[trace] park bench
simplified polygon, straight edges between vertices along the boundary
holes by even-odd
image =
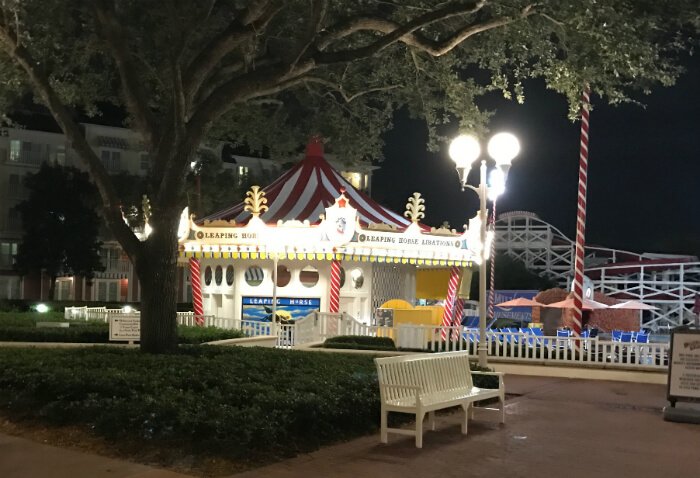
[[[435,430],[434,411],[460,405],[465,413],[461,423],[462,433],[467,434],[468,417],[472,416],[474,402],[489,399],[496,398],[500,399],[500,422],[504,423],[505,418],[504,401],[505,390],[502,372],[471,372],[468,352],[447,352],[443,353],[408,355],[384,358],[375,358],[380,389],[381,409],[381,443],[388,443],[388,432],[407,435],[414,435],[416,448],[422,448],[423,424],[424,416],[428,413],[428,426],[430,430]],[[388,413],[393,412],[415,414],[415,430],[388,428]],[[499,389],[487,389],[475,387],[472,381],[472,374],[495,375],[499,377]]]

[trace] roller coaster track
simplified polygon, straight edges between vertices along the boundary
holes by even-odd
[[[655,306],[658,310],[644,311],[641,318],[643,327],[655,332],[660,332],[694,319],[692,310],[696,294],[700,293],[700,261],[697,257],[665,254],[639,253],[590,245],[586,245],[585,274],[592,284],[594,290],[614,298],[627,300],[633,299]],[[554,226],[544,221],[532,212],[515,211],[500,215],[496,222],[495,244],[497,250],[521,261],[530,269],[557,282],[562,287],[568,287],[573,274],[575,243]]]

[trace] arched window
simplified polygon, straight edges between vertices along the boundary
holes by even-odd
[[[245,273],[245,279],[247,284],[252,287],[256,287],[260,285],[264,278],[264,272],[262,268],[258,266],[250,266]]]

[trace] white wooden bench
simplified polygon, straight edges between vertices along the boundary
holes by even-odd
[[[504,402],[505,392],[503,374],[496,372],[471,372],[468,352],[448,352],[443,353],[408,355],[384,358],[375,358],[379,380],[381,404],[381,443],[388,443],[388,432],[407,435],[414,435],[416,448],[422,448],[423,422],[426,412],[428,416],[428,426],[430,430],[435,430],[434,411],[460,405],[465,413],[461,425],[463,434],[467,434],[468,419],[472,414],[473,402],[494,398],[500,399],[500,422],[504,424],[505,418]],[[416,420],[415,430],[389,428],[387,423],[388,415],[390,411],[415,414]],[[499,376],[499,389],[487,389],[475,387],[472,381],[472,374]]]

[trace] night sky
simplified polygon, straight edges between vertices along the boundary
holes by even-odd
[[[686,61],[687,71],[672,88],[655,88],[651,96],[638,96],[647,108],[634,105],[608,106],[594,95],[590,123],[589,175],[586,243],[643,252],[676,252],[700,254],[700,73],[700,60],[696,57]],[[521,143],[521,154],[515,159],[509,174],[506,192],[498,201],[498,213],[513,210],[533,211],[573,239],[575,228],[580,135],[580,122],[572,123],[567,117],[567,106],[563,97],[546,90],[543,83],[534,81],[526,85],[526,102],[522,105],[493,96],[481,103],[496,113],[489,124],[492,132],[509,131],[517,135]],[[437,226],[446,220],[458,230],[478,209],[477,195],[469,190],[461,193],[453,163],[449,158],[446,144],[438,154],[428,153],[425,146],[427,134],[421,122],[408,119],[406,114],[399,114],[394,129],[386,135],[385,160],[373,178],[373,197],[398,212],[403,212],[407,197],[416,190],[426,198],[426,223]],[[478,172],[473,168],[469,183],[475,185],[478,180]]]

